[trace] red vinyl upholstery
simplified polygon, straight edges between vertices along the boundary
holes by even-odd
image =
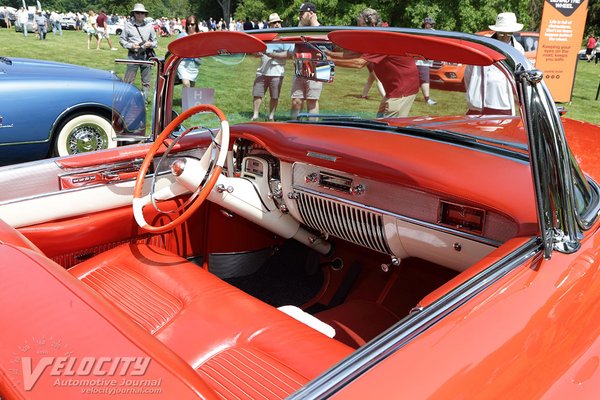
[[[41,254],[43,254],[40,249],[22,234],[4,221],[0,219],[0,243],[9,244],[16,245],[14,246],[30,249]]]
[[[352,352],[351,348],[331,339],[270,306],[233,287],[201,268],[165,250],[148,245],[134,244],[118,247],[84,262],[68,271],[107,300],[145,330],[161,341],[191,365],[222,398],[282,398],[288,395]]]

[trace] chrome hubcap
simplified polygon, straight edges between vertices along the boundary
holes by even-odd
[[[108,138],[106,133],[96,125],[86,124],[77,126],[70,134],[67,142],[67,146],[69,154],[74,154],[107,148]]]

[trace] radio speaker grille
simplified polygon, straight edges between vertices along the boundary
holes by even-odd
[[[377,213],[358,207],[338,202],[303,192],[298,192],[298,209],[305,224],[315,229],[362,246],[387,254],[391,254],[385,234],[382,214]]]

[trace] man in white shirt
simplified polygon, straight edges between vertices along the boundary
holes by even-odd
[[[468,115],[514,115],[516,114],[514,97],[512,87],[503,72],[495,66],[467,66],[464,75],[466,90],[467,101],[469,106]],[[524,49],[517,40],[513,37],[513,33],[521,31],[524,24],[517,23],[516,14],[508,12],[498,14],[495,25],[491,25],[488,27],[496,33],[491,37],[511,45],[524,54]]]

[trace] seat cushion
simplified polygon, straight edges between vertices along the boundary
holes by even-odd
[[[276,387],[287,395],[352,352],[351,348],[331,339],[271,306],[250,296],[190,262],[161,248],[140,244],[131,244],[118,247],[84,262],[68,271],[110,302],[140,326],[160,340],[206,377],[218,393],[241,392],[251,393],[250,388],[277,392]],[[232,377],[225,379],[221,373],[216,373],[220,368],[228,370],[247,369],[247,365],[253,365],[251,373],[232,372]]]

